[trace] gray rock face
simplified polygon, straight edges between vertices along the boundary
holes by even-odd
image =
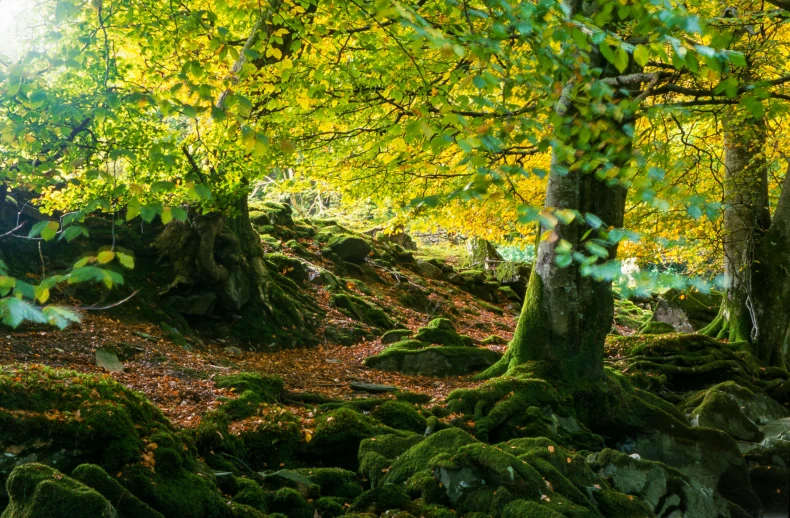
[[[660,299],[655,307],[654,312],[653,320],[671,325],[676,332],[691,333],[694,329],[690,322],[688,317],[681,306],[670,302],[664,299]]]
[[[370,254],[371,248],[367,241],[360,237],[351,235],[339,236],[329,243],[330,250],[343,260],[355,263],[364,261],[366,257]]]
[[[651,507],[657,516],[688,517],[698,517],[709,516],[728,517],[730,514],[727,503],[718,492],[679,472],[661,463],[641,460],[612,450],[606,450],[588,456],[587,463],[601,476],[609,481],[615,489],[625,494],[637,496]]]

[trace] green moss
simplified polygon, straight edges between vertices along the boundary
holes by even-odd
[[[308,277],[307,273],[307,269],[304,262],[300,260],[281,253],[268,253],[264,255],[264,259],[268,264],[270,268],[289,278],[299,283],[306,281]]]
[[[654,514],[647,504],[629,495],[610,490],[597,490],[592,493],[592,497],[595,501],[601,514],[607,518],[652,518]]]
[[[331,304],[343,313],[354,319],[382,329],[390,329],[395,325],[392,319],[380,308],[372,304],[357,296],[345,294],[333,294],[331,297]]]
[[[335,518],[344,515],[346,510],[345,506],[346,502],[344,499],[336,497],[320,497],[315,503],[315,512],[322,518]]]
[[[501,514],[501,518],[561,518],[565,515],[554,511],[538,503],[524,500],[514,500],[505,506]]]
[[[155,407],[142,396],[113,381],[84,375],[69,370],[58,370],[33,365],[0,367],[0,443],[25,446],[39,440],[51,444],[50,450],[54,455],[57,451],[79,449],[94,453],[88,458],[82,457],[82,462],[89,460],[112,472],[129,463],[138,461],[145,448],[145,439],[158,431],[174,432],[172,425]],[[59,467],[68,471],[77,466],[66,458],[60,460]],[[39,459],[46,458],[46,453],[37,448]],[[54,411],[58,419],[52,418]]]
[[[385,484],[381,486],[365,492],[355,499],[349,510],[350,512],[380,514],[390,510],[409,510],[414,508],[408,495],[401,486],[393,484]]]
[[[115,511],[109,501],[96,491],[86,486],[48,466],[35,463],[29,463],[15,468],[9,476],[6,487],[10,498],[9,505],[3,513],[3,518],[31,518],[46,517],[81,518],[86,516],[98,518],[115,518]]]
[[[136,497],[109,475],[99,466],[91,464],[84,464],[77,467],[71,474],[74,479],[95,490],[107,499],[118,511],[120,518],[163,518],[162,514],[156,511]]]
[[[342,499],[349,500],[356,498],[362,491],[360,483],[355,473],[344,469],[336,468],[304,468],[296,470],[296,472],[309,478],[315,484],[319,486],[321,495],[327,497],[337,497]]]
[[[281,513],[290,518],[313,518],[314,514],[313,508],[298,491],[290,488],[282,488],[275,492],[273,496],[270,508],[273,513]]]
[[[389,331],[388,331],[382,335],[381,340],[382,344],[391,344],[402,340],[411,336],[413,332],[407,329],[394,329]]]
[[[322,415],[317,419],[316,430],[312,441],[308,443],[307,452],[308,456],[315,459],[320,459],[325,465],[342,467],[355,470],[357,466],[357,459],[348,453],[357,451],[362,440],[373,436],[391,433],[404,436],[410,433],[396,430],[380,423],[371,417],[364,415],[349,408],[339,408]]]
[[[506,339],[498,335],[493,334],[479,342],[483,345],[505,345],[508,343]]]
[[[501,357],[499,353],[484,348],[461,346],[443,346],[421,347],[422,342],[408,341],[408,345],[404,342],[397,343],[383,351],[379,355],[367,358],[364,362],[366,366],[382,370],[395,371],[407,374],[440,377],[466,375],[493,365]]]
[[[615,312],[614,316],[614,320],[616,324],[627,328],[636,331],[648,323],[652,317],[652,312],[641,308],[629,300],[625,299],[615,298],[614,303]]]
[[[478,305],[480,305],[482,308],[487,310],[495,314],[500,316],[504,314],[504,310],[501,308],[492,304],[488,303],[484,301],[477,301]]]
[[[473,345],[473,341],[470,337],[458,334],[450,320],[445,318],[438,318],[433,320],[425,327],[418,329],[414,339],[427,343],[451,346],[469,346]]]
[[[240,435],[240,439],[244,446],[244,461],[257,469],[264,469],[291,464],[301,452],[304,446],[299,418],[291,412],[279,407],[271,407],[270,411],[261,417],[260,422],[251,429],[246,429]]]
[[[232,499],[235,503],[246,505],[263,512],[267,511],[266,500],[266,494],[258,483],[253,480],[242,478],[236,478],[236,483],[237,487]]]
[[[396,399],[400,401],[404,401],[412,404],[423,405],[429,403],[432,399],[431,395],[404,391],[400,391],[395,393]]]
[[[417,411],[413,405],[400,401],[387,401],[374,411],[372,415],[384,424],[393,428],[412,431],[418,433],[424,432],[426,425],[426,419]]]
[[[385,481],[391,483],[400,484],[404,482],[417,472],[427,469],[431,460],[441,454],[452,454],[463,446],[479,442],[467,433],[457,428],[450,428],[431,435],[398,456],[386,476]]]
[[[639,333],[643,335],[659,335],[663,334],[674,333],[675,331],[674,327],[667,323],[651,320],[639,329]]]

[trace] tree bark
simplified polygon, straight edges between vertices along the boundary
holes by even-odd
[[[502,375],[527,362],[535,362],[543,375],[578,380],[600,380],[603,376],[603,353],[605,338],[612,326],[614,307],[611,281],[600,281],[583,273],[581,264],[574,262],[564,267],[557,264],[558,248],[562,240],[569,243],[574,251],[584,251],[586,242],[604,236],[599,230],[591,229],[583,219],[577,218],[569,224],[541,225],[539,235],[545,237],[540,240],[522,311],[509,349],[501,361],[480,376],[487,377]],[[602,230],[622,226],[627,190],[616,182],[597,178],[603,167],[624,168],[632,158],[632,138],[625,128],[630,120],[592,113],[591,100],[580,87],[574,95],[575,84],[566,85],[560,109],[564,112],[565,124],[555,130],[555,139],[574,150],[572,154],[555,146],[546,194],[545,207],[548,211],[567,209],[596,215],[603,221]],[[590,58],[593,66],[603,69],[602,79],[621,75],[594,49]],[[587,127],[595,133],[589,140],[580,136],[581,128]],[[629,101],[622,97],[602,101],[627,106]],[[608,259],[615,259],[617,245],[607,245]],[[602,166],[586,171],[586,166],[597,161],[605,162]],[[581,7],[582,2],[570,2],[571,14]]]
[[[727,292],[718,317],[712,324],[703,329],[701,333],[732,341],[752,341],[756,332],[754,309],[755,296],[752,266],[754,262],[757,243],[770,224],[770,215],[768,210],[767,169],[763,153],[765,138],[764,120],[756,120],[739,110],[734,110],[724,118],[725,169],[724,196],[725,203],[723,243]]]

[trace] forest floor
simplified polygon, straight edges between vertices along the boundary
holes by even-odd
[[[206,341],[201,347],[185,348],[164,337],[156,325],[124,321],[101,312],[87,312],[80,323],[61,331],[39,326],[27,326],[0,334],[0,365],[23,363],[70,369],[83,373],[104,375],[142,393],[159,407],[166,416],[187,429],[198,425],[202,414],[220,404],[219,398],[233,397],[232,391],[215,387],[213,376],[247,371],[265,374],[276,374],[282,378],[288,391],[319,394],[336,399],[353,399],[370,395],[351,389],[350,382],[363,382],[390,385],[443,400],[455,388],[472,387],[479,385],[468,376],[437,378],[413,376],[367,368],[362,363],[365,358],[380,353],[385,347],[379,339],[348,346],[329,343],[313,347],[265,351],[239,351],[231,340]],[[487,336],[478,329],[481,322],[498,329],[515,329],[515,317],[510,314],[499,315],[482,310],[478,316],[468,315],[458,326],[458,331],[479,339]],[[108,372],[96,364],[95,352],[106,348],[125,351],[122,358],[124,370],[120,373]],[[488,345],[489,349],[504,352],[506,345]],[[513,332],[499,331],[500,336],[509,340]],[[416,321],[407,326],[414,330],[424,323]]]

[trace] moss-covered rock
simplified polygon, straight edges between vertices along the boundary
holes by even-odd
[[[380,308],[355,295],[338,293],[331,296],[331,304],[343,313],[356,320],[383,329],[389,329],[395,326],[394,321]]]
[[[366,359],[364,363],[369,367],[383,370],[400,372],[406,374],[439,377],[466,375],[489,367],[498,361],[501,356],[498,352],[483,348],[462,346],[436,346],[410,350],[405,347],[398,347],[392,346],[378,355]]]
[[[335,497],[344,500],[352,500],[362,493],[362,488],[356,474],[351,471],[339,468],[302,468],[294,471],[300,474],[307,477],[320,488],[320,494],[324,497]]]
[[[426,326],[419,329],[415,335],[415,339],[426,343],[450,346],[473,346],[473,341],[470,337],[458,334],[450,320],[445,318],[438,318],[433,320]]]
[[[615,311],[614,320],[617,325],[624,327],[633,331],[637,331],[648,323],[652,317],[652,312],[644,309],[638,306],[633,302],[627,299],[623,299],[616,297],[614,301]]]
[[[386,401],[373,412],[372,416],[386,425],[396,429],[412,431],[418,433],[423,433],[426,427],[427,421],[416,409],[413,405],[402,401]]]
[[[653,320],[649,321],[639,329],[639,333],[643,335],[658,335],[671,333],[675,333],[675,328],[670,324],[664,322],[660,322]]]
[[[388,331],[382,335],[381,340],[382,344],[392,344],[403,340],[408,338],[412,335],[412,331],[407,329],[394,329],[389,331]]]
[[[3,513],[3,518],[29,518],[48,517],[77,518],[89,517],[94,518],[117,518],[118,514],[109,501],[98,492],[86,486],[50,467],[39,463],[28,463],[15,468],[8,478],[7,489],[10,500],[9,505]]]
[[[642,460],[613,450],[608,449],[589,456],[587,460],[591,467],[612,485],[617,491],[637,497],[648,505],[657,516],[666,516],[676,509],[683,509],[686,516],[730,516],[727,502],[716,492],[678,471],[658,462]]]
[[[270,510],[274,513],[281,513],[289,518],[314,518],[314,510],[311,504],[296,490],[289,488],[282,488],[275,492],[271,500]]]
[[[262,402],[273,403],[279,400],[283,390],[283,381],[279,376],[273,375],[264,375],[257,373],[245,372],[235,374],[221,375],[214,378],[215,384],[220,388],[233,388],[238,392],[251,391],[257,394]]]
[[[477,443],[476,439],[464,431],[457,428],[449,428],[431,435],[397,456],[383,481],[390,483],[401,484],[418,472],[428,469],[431,460],[442,454],[451,455],[464,446]]]
[[[117,511],[120,518],[163,518],[162,514],[156,511],[133,495],[117,481],[106,473],[101,467],[91,464],[84,464],[77,467],[72,473],[73,478],[86,486],[95,490],[110,502]]]
[[[324,465],[341,467],[356,470],[358,466],[357,458],[348,453],[357,451],[362,440],[378,435],[389,434],[404,436],[410,435],[411,432],[399,431],[382,424],[371,417],[346,407],[341,407],[320,416],[317,420],[316,429],[313,439],[308,443],[306,453],[309,458],[320,460]]]
[[[728,381],[714,386],[709,389],[694,394],[681,403],[680,408],[689,413],[692,425],[716,428],[726,432],[735,438],[747,441],[758,441],[762,439],[762,433],[757,426],[779,419],[788,415],[788,410],[757,389],[751,390],[732,381]]]
[[[331,497],[321,497],[314,503],[315,511],[320,518],[335,518],[344,515],[346,511],[346,503],[343,498]]]
[[[391,510],[403,510],[407,511],[415,508],[409,496],[401,486],[392,484],[383,484],[383,485],[365,492],[355,499],[350,508],[349,511],[353,513],[367,513],[378,515]]]
[[[362,262],[368,257],[372,250],[371,245],[363,238],[359,236],[351,234],[334,235],[326,242],[333,253],[345,261],[356,262]]]

